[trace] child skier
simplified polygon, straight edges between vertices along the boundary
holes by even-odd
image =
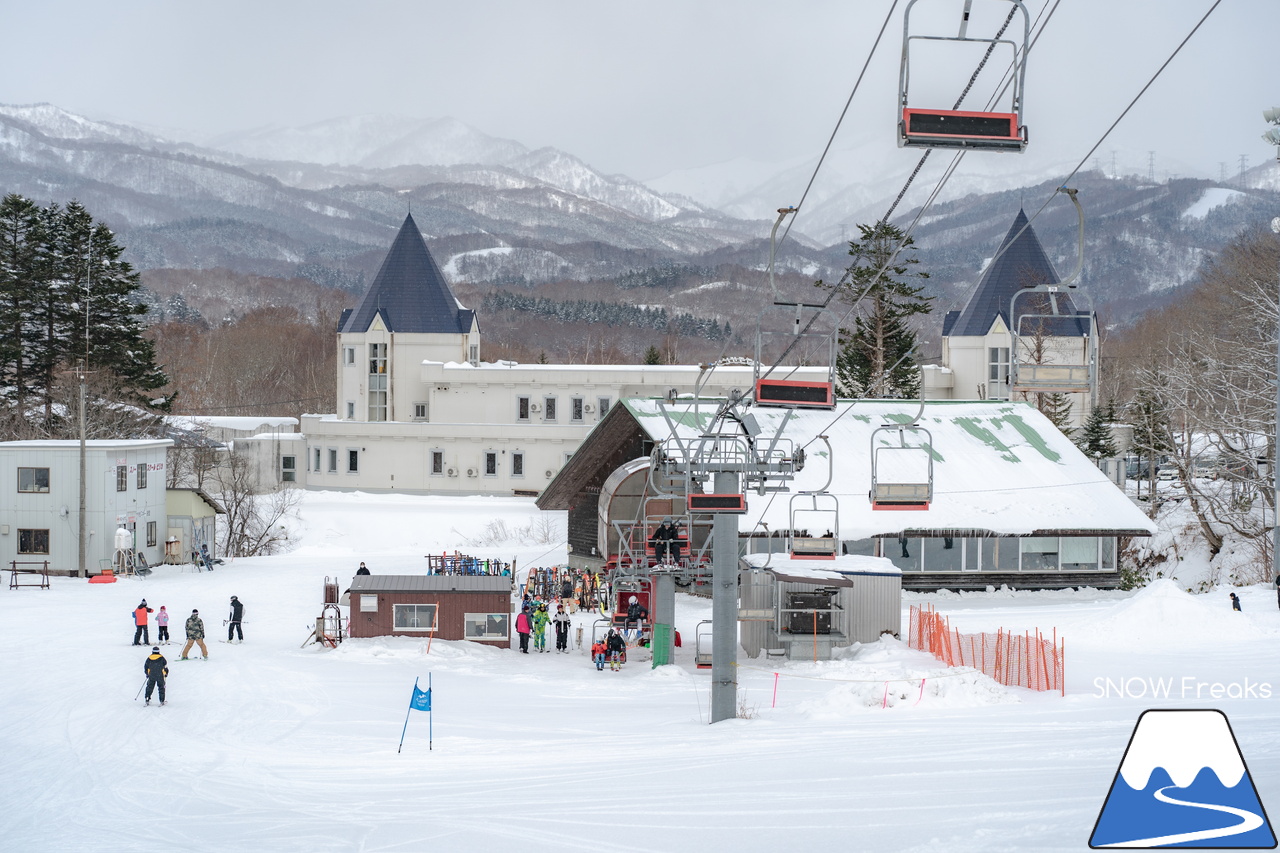
[[[558,652],[569,653],[568,641],[570,626],[571,626],[570,617],[565,611],[564,605],[559,605],[553,620],[556,634],[556,649]]]
[[[161,606],[156,616],[156,620],[158,628],[158,636],[157,640],[158,644],[169,644],[170,638],[168,629],[169,617],[165,606]]]
[[[607,647],[603,638],[593,643],[591,650],[592,658],[598,671],[603,671],[605,663],[607,651]]]
[[[144,672],[147,678],[145,694],[145,704],[150,705],[153,690],[158,686],[158,695],[159,701],[162,706],[166,704],[165,680],[168,674],[166,659],[161,654],[158,646],[154,646],[144,663]]]
[[[153,612],[153,609],[148,607],[145,598],[133,612],[135,623],[135,635],[132,644],[136,646],[150,643],[149,639],[148,614]]]
[[[550,620],[546,603],[540,603],[533,617],[534,639],[535,646],[541,654],[547,652],[545,647],[546,641],[546,627]]]
[[[527,654],[530,634],[532,630],[532,619],[529,606],[525,604],[516,619],[516,630],[519,636],[520,652]]]
[[[625,652],[626,644],[621,634],[610,628],[606,642],[607,650],[609,654],[610,664],[612,671],[620,671],[623,655]]]

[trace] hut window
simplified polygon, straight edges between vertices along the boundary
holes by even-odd
[[[157,521],[148,521],[146,524],[146,537],[147,547],[155,547],[157,544]]]
[[[281,478],[283,482],[296,482],[296,471],[297,469],[296,456],[291,455],[281,456]]]
[[[1023,570],[1036,570],[1057,569],[1059,565],[1059,542],[1057,537],[1028,537],[1020,540]]]
[[[18,467],[18,492],[48,493],[50,489],[50,469],[46,467]]]
[[[512,475],[518,477],[524,477],[524,454],[521,452],[514,452],[511,457],[512,463]]]
[[[393,630],[408,631],[436,631],[436,604],[393,604]]]
[[[148,472],[148,467],[146,463],[140,463],[137,467],[137,489],[143,489],[147,488]]]
[[[360,612],[377,612],[378,608],[378,595],[362,594],[360,597]]]
[[[18,529],[18,554],[41,554],[46,555],[50,553],[50,538],[48,529]]]
[[[1096,570],[1098,566],[1098,537],[1063,537],[1060,541],[1061,545],[1060,549],[1061,567],[1065,570]]]
[[[484,454],[485,462],[485,467],[484,474],[487,476],[496,476],[497,472],[497,456],[496,452],[487,452]]]
[[[119,492],[127,491],[128,487],[128,465],[119,465],[116,469],[116,490]]]
[[[444,475],[443,451],[434,449],[431,453],[431,475]]]
[[[477,614],[468,612],[464,617],[464,638],[474,640],[505,639],[509,638],[509,614],[505,613]]]
[[[581,397],[573,397],[571,400],[571,420],[576,423],[582,422],[584,417],[584,399]]]

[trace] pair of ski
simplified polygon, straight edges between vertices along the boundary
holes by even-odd
[[[144,706],[150,706],[152,700],[148,699],[144,701]],[[167,705],[167,701],[162,701],[158,702],[159,706],[163,706]]]

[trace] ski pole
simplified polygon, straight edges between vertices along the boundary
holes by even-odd
[[[147,681],[145,677],[141,687],[140,688],[137,695],[135,695],[135,701],[140,697],[142,693],[145,688]]]

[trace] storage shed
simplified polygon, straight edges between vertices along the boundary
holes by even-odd
[[[446,640],[468,640],[505,647],[509,646],[512,579],[506,576],[446,575],[385,575],[357,575],[350,586],[350,638],[363,638],[386,636],[432,636]]]
[[[774,650],[790,659],[829,660],[833,648],[845,647],[855,642],[876,642],[883,633],[898,635],[901,629],[901,571],[886,558],[852,555],[840,556],[820,564],[779,554],[750,554],[740,559],[740,642],[747,655],[753,658],[765,650]]]

